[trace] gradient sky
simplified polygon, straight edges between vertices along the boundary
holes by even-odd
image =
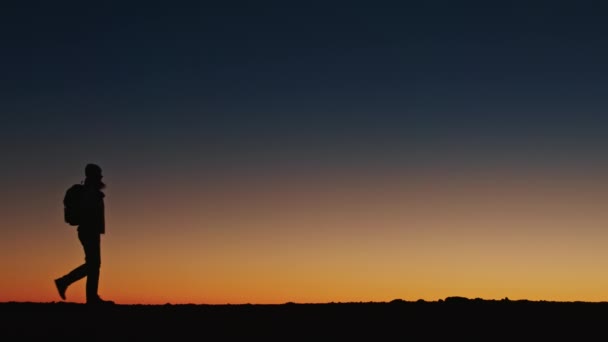
[[[451,296],[567,301],[604,301],[608,299],[608,159],[608,115],[608,4],[600,1],[379,1],[317,2],[311,1],[153,2],[8,2],[0,4],[0,275],[0,301],[60,301],[52,281],[83,262],[84,256],[74,228],[63,222],[62,196],[69,185],[82,181],[86,162],[98,163],[105,170],[107,232],[102,239],[101,296],[125,304],[201,303],[212,304],[418,300],[436,300]],[[67,290],[68,301],[84,302],[84,279]]]

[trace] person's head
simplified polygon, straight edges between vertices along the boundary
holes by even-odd
[[[100,189],[105,188],[105,184],[102,181],[103,176],[101,167],[96,164],[91,163],[86,165],[85,170],[85,184],[92,185]]]

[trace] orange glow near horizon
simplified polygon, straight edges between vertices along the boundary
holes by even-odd
[[[601,206],[607,199],[606,184],[600,179],[577,177],[545,177],[494,172],[483,176],[463,176],[441,177],[431,174],[367,174],[367,182],[361,177],[314,177],[253,179],[218,183],[205,189],[187,184],[164,188],[121,187],[119,178],[107,192],[107,234],[102,237],[102,266],[100,294],[119,303],[130,304],[198,303],[202,304],[350,302],[405,300],[436,300],[451,296],[491,299],[577,301],[604,301],[608,296],[608,249],[608,232],[604,228],[608,215]],[[2,271],[5,279],[0,286],[0,301],[60,301],[51,281],[78,265],[84,257],[73,228],[63,223],[59,204],[61,195],[45,189],[46,196],[39,197],[31,204],[40,209],[36,215],[17,210],[4,216],[4,224],[13,228],[2,242]],[[84,302],[83,279],[68,289],[68,301]]]

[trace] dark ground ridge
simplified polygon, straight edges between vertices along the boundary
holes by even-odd
[[[93,307],[78,303],[62,302],[39,303],[33,302],[10,302],[0,303],[4,336],[10,336],[11,340],[43,337],[72,338],[95,340],[139,340],[151,338],[170,338],[180,340],[203,337],[218,340],[255,337],[279,339],[285,341],[323,337],[330,338],[392,338],[396,336],[431,338],[481,338],[509,337],[521,339],[558,337],[583,338],[604,335],[608,326],[608,302],[571,302],[516,300],[503,299],[499,300],[471,299],[455,296],[436,301],[407,301],[398,299],[387,302],[340,302],[318,303],[250,304],[118,304],[110,306]]]

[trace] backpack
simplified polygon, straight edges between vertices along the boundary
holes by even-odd
[[[78,226],[81,222],[82,201],[84,190],[84,184],[74,184],[66,190],[65,195],[63,200],[64,208],[64,218],[65,222],[73,226]]]

